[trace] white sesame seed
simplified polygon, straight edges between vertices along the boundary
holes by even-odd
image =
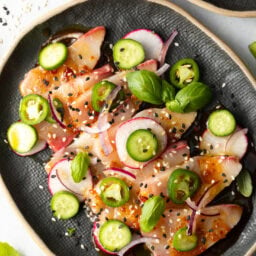
[[[51,133],[48,133],[47,136],[50,140],[51,137]]]
[[[39,189],[43,190],[44,187],[41,185],[39,185]]]
[[[85,249],[85,246],[82,244],[80,245],[81,249]]]
[[[121,119],[122,122],[125,118],[125,116],[122,116]]]
[[[162,184],[162,182],[158,182],[157,185],[157,186],[161,186]]]
[[[178,42],[174,42],[174,46],[178,47],[179,45],[179,43]]]
[[[56,219],[53,217],[50,219],[54,222],[56,222]]]
[[[5,138],[4,141],[4,143],[8,144],[8,142]]]
[[[223,83],[222,86],[223,89],[226,85],[226,83]]]

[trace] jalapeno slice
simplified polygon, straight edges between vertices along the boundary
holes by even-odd
[[[127,202],[129,200],[130,194],[128,185],[122,180],[118,178],[114,177],[107,177],[102,180],[99,186],[100,190],[100,194],[101,198],[105,204],[111,207],[117,207],[121,206]]]
[[[22,98],[21,102],[20,103],[19,113],[21,120],[25,123],[30,125],[34,125],[39,123],[43,121],[47,117],[49,112],[50,112],[50,108],[47,100],[41,96],[36,94],[31,94]]]
[[[173,171],[169,178],[168,183],[168,194],[170,198],[174,203],[179,204],[183,204],[187,198],[193,196],[193,195],[197,190],[198,189],[200,184],[200,180],[199,176],[195,173],[191,171],[184,169],[179,168]]]
[[[95,111],[100,112],[102,107],[103,107],[104,102],[111,92],[116,86],[116,85],[110,82],[106,81],[102,81],[94,85],[92,92],[92,105]]]
[[[174,234],[174,235],[172,244],[175,249],[179,251],[184,252],[192,250],[197,246],[198,239],[197,235],[193,234],[194,235],[187,235],[187,227],[185,227],[180,229]]]
[[[193,82],[197,82],[199,79],[199,69],[198,65],[194,60],[189,58],[184,58],[186,59],[182,59],[175,63],[170,70],[170,80],[172,84],[179,88],[183,88],[189,84]]]

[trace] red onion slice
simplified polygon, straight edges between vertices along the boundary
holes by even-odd
[[[134,240],[129,244],[121,250],[118,252],[118,256],[124,256],[126,252],[127,252],[134,247],[139,244],[151,242],[159,240],[158,239],[150,237],[141,237],[143,238],[139,238],[135,240]]]
[[[51,112],[54,119],[60,126],[61,127],[64,129],[67,128],[60,116],[60,115],[56,109],[54,105],[54,101],[51,96],[52,95],[48,94],[48,100]]]
[[[106,175],[112,175],[112,176],[116,174],[119,175],[123,176],[124,177],[134,181],[136,178],[136,176],[132,173],[126,170],[118,168],[112,167],[114,168],[110,168],[103,171],[105,172],[102,172]]]
[[[158,61],[159,59],[160,65],[160,67],[164,64],[167,52],[170,46],[175,38],[178,34],[177,30],[174,30],[171,34],[166,42],[165,42],[160,55]]]
[[[197,204],[195,206],[192,201],[187,199],[186,202],[189,206],[190,207],[191,205],[192,212],[188,226],[187,234],[190,235],[192,235],[196,230],[196,215],[199,214],[199,215],[201,214],[207,216],[216,216],[220,214],[216,212],[216,213],[211,214],[203,213],[203,208],[207,205],[205,205],[207,201],[207,195],[212,188],[219,183],[217,182],[215,182],[208,187],[207,187],[203,194],[200,198]],[[196,206],[196,209],[195,207]]]
[[[57,36],[57,38],[56,38],[51,41],[53,43],[59,42],[63,40],[70,39],[76,39],[76,40],[81,36],[84,34],[81,32],[75,32],[71,33],[65,34],[61,36]]]
[[[156,72],[157,75],[160,76],[162,75],[169,69],[170,65],[166,63],[164,63]]]

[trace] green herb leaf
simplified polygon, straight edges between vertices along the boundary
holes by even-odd
[[[72,236],[75,234],[76,230],[75,228],[67,228],[67,235],[71,237]]]
[[[236,179],[237,183],[237,188],[238,190],[242,195],[246,197],[250,197],[252,193],[253,189],[252,181],[250,173],[246,170],[242,170],[241,172]]]
[[[248,46],[250,51],[255,58],[256,58],[256,41],[254,42],[253,42]]]
[[[141,70],[139,71],[131,72],[127,74],[126,79],[127,77],[128,86],[132,93],[139,99],[146,102],[158,105],[163,103],[162,96],[162,84],[161,80],[155,73],[145,70]]]
[[[8,243],[0,242],[0,256],[20,256],[20,254],[10,245]]]
[[[142,213],[139,221],[141,229],[144,232],[150,232],[156,225],[159,220],[165,209],[165,203],[164,199],[160,196],[154,196],[146,201],[142,209]]]
[[[77,183],[81,182],[84,177],[85,177],[87,173],[90,160],[87,154],[88,153],[83,152],[79,152],[74,159],[73,159],[71,163],[71,167],[72,177],[75,183]]]
[[[162,80],[162,99],[164,103],[174,100],[175,96],[175,88],[165,80]]]
[[[193,82],[182,89],[176,94],[175,99],[174,101],[171,101],[166,104],[166,107],[170,110],[176,112],[185,112],[183,113],[196,111],[202,108],[209,103],[212,97],[212,93],[210,88],[206,85],[202,83],[198,82]]]

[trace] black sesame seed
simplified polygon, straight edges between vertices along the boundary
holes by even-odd
[[[178,130],[182,133],[184,133],[184,129],[182,129]]]
[[[164,232],[163,237],[166,238],[167,238],[167,236]]]
[[[166,217],[163,213],[162,216],[164,219]]]
[[[160,169],[161,172],[162,170],[162,172],[166,170],[166,169],[163,165]]]
[[[126,222],[127,220],[126,216],[125,218],[124,216],[123,221]]]
[[[178,211],[177,216],[180,216],[180,213]]]
[[[140,183],[140,187],[144,186],[143,185],[143,183]]]
[[[44,85],[48,86],[49,85],[49,81],[45,79],[41,80],[43,81]]]
[[[80,59],[83,59],[83,56],[80,54],[78,55]]]
[[[147,188],[148,185],[146,184],[145,183],[144,188]]]
[[[70,97],[73,96],[73,93],[68,93],[69,98]]]
[[[159,116],[158,113],[154,113],[154,116],[157,117]]]
[[[148,150],[149,149],[143,149],[143,153],[146,153]]]
[[[120,52],[123,52],[125,49],[126,48],[120,48]]]
[[[86,81],[90,80],[90,77],[86,77],[85,80]]]
[[[204,245],[206,243],[206,239],[207,238],[203,237],[202,236],[201,241]]]
[[[186,126],[183,122],[182,124],[182,128],[185,129],[186,127]]]
[[[226,177],[226,174],[224,173],[221,174],[223,175],[221,176]]]
[[[57,81],[58,81],[58,77],[56,76],[54,76],[54,80]]]
[[[170,248],[170,246],[168,245],[166,246],[165,247],[166,250]]]
[[[210,145],[210,149],[213,150],[213,145]]]
[[[51,175],[51,178],[56,178],[56,175]]]
[[[55,85],[54,90],[56,90],[60,87],[58,86],[56,86]]]
[[[156,248],[153,246],[151,246],[151,250],[154,250]]]

